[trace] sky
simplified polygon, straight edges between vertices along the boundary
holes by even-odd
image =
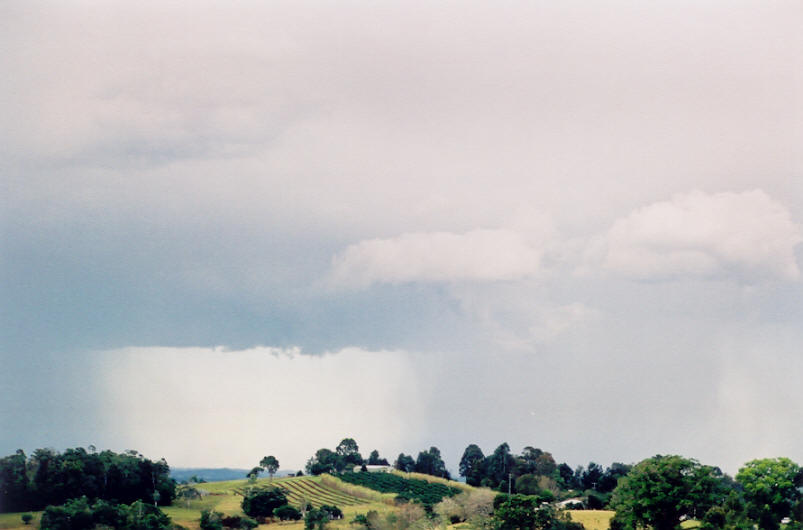
[[[353,436],[365,456],[374,448],[389,459],[438,446],[453,472],[466,445],[477,443],[487,454],[504,441],[517,453],[525,446],[539,447],[571,465],[635,463],[654,454],[682,454],[733,473],[753,458],[786,456],[803,463],[803,85],[803,8],[799,1],[753,2],[309,2],[48,2],[11,0],[0,3],[0,361],[0,452],[93,445],[118,451],[133,449],[177,467],[251,467],[270,453],[287,469],[301,469],[314,451]]]

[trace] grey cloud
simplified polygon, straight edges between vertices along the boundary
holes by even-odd
[[[586,3],[342,3],[294,2],[85,4],[0,2],[0,66],[5,74],[0,89],[1,240],[3,386],[14,390],[14,408],[3,409],[2,423],[24,423],[26,433],[4,433],[3,447],[84,443],[132,445],[137,433],[115,435],[93,407],[106,390],[83,384],[82,369],[96,365],[95,382],[120,372],[124,345],[246,349],[264,343],[316,353],[356,348],[363,352],[400,351],[415,363],[405,377],[432,385],[420,407],[406,417],[417,430],[392,450],[412,451],[434,444],[448,448],[451,462],[478,433],[489,450],[501,441],[542,446],[571,462],[636,459],[662,449],[707,458],[733,434],[747,441],[726,455],[729,462],[757,455],[751,436],[792,416],[778,409],[776,419],[737,431],[712,426],[715,415],[743,401],[755,405],[773,377],[758,377],[739,400],[719,387],[736,384],[767,357],[776,370],[784,364],[771,348],[748,347],[770,333],[795,334],[801,327],[801,282],[789,281],[802,256],[795,234],[803,213],[799,91],[799,3],[671,4],[590,6]],[[660,229],[657,248],[639,235],[665,209],[688,221],[680,212],[692,189],[727,222],[702,241]],[[588,240],[621,226],[593,262],[595,274],[574,274]],[[697,269],[672,257],[692,247],[714,265]],[[121,410],[141,411],[124,385],[116,396]],[[328,290],[337,254],[343,286],[371,288]],[[87,350],[114,350],[105,364],[93,365]],[[622,255],[647,255],[649,267],[628,265]],[[206,381],[218,361],[205,360],[196,375]],[[676,281],[630,281],[657,272]],[[181,373],[187,358],[179,353],[170,373]],[[743,329],[731,347],[721,346],[734,329]],[[756,248],[731,251],[725,239]],[[350,390],[329,386],[335,397],[346,399]],[[27,392],[24,380],[33,372],[40,378]],[[31,428],[45,423],[53,430],[31,435]],[[788,388],[789,399],[803,401],[796,386]],[[378,266],[387,249],[398,258]],[[84,431],[98,434],[95,440],[77,440]],[[91,428],[71,421],[93,417]],[[740,193],[760,188],[767,197]],[[159,367],[153,356],[141,369]],[[606,261],[613,272],[596,274]],[[73,366],[65,377],[54,367]]]

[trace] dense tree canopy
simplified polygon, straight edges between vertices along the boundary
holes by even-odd
[[[84,496],[93,499],[104,499],[126,504],[142,499],[150,503],[156,499],[163,505],[169,505],[176,496],[176,482],[169,477],[169,467],[164,460],[154,462],[131,450],[121,454],[110,451],[97,452],[76,447],[59,453],[51,449],[36,449],[28,459],[22,450],[0,460],[0,506],[7,511],[39,510],[48,505],[63,505],[67,500]]]
[[[441,456],[440,450],[436,447],[432,446],[428,451],[423,451],[419,452],[415,465],[415,471],[417,472],[445,478],[449,478],[450,475]]]
[[[248,492],[244,495],[241,505],[243,512],[252,517],[269,517],[273,515],[275,509],[288,503],[286,492],[280,488],[265,488],[263,489],[255,489]]]
[[[799,488],[803,485],[803,475],[799,466],[788,458],[768,458],[753,460],[744,465],[736,475],[736,480],[743,488],[749,517],[758,523],[761,528],[770,530],[778,527],[782,518],[791,515],[793,507],[801,499],[801,492]]]
[[[617,523],[625,528],[631,529],[651,527],[655,530],[673,530],[679,527],[681,515],[694,518],[703,516],[710,508],[723,502],[727,494],[722,473],[716,468],[702,465],[695,460],[676,456],[663,456],[659,455],[640,462],[619,483],[613,494],[612,507],[617,512],[616,517]]]
[[[404,453],[400,453],[397,458],[394,464],[395,469],[406,472],[411,472],[415,470],[415,459],[410,455],[405,455]]]
[[[95,528],[111,528],[119,530],[166,530],[172,527],[169,517],[156,507],[138,500],[130,505],[120,505],[102,500],[98,500],[91,504],[85,496],[67,501],[64,505],[55,506],[51,505],[46,508],[42,516],[40,526],[41,530],[89,530]]]
[[[306,473],[312,475],[318,475],[324,473],[337,473],[347,470],[351,470],[354,466],[363,464],[363,459],[359,452],[359,448],[356,442],[353,438],[344,438],[338,445],[334,451],[326,448],[321,448],[306,462]]]
[[[309,459],[306,465],[306,472],[310,475],[318,475],[324,473],[331,473],[341,471],[343,468],[343,462],[335,452],[325,448],[321,448],[316,452],[314,456]]]

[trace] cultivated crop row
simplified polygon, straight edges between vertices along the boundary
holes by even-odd
[[[340,492],[326,485],[320,483],[311,479],[299,477],[291,480],[287,480],[283,481],[278,485],[287,491],[287,495],[291,503],[297,503],[305,499],[316,508],[322,505],[350,506],[360,504],[365,504],[365,500]]]
[[[449,497],[460,493],[461,489],[438,483],[434,483],[416,479],[407,479],[395,474],[387,473],[373,473],[361,472],[359,473],[344,473],[338,476],[342,481],[362,486],[385,493],[395,493],[400,500],[415,501],[428,505],[433,505],[439,502],[445,497]]]

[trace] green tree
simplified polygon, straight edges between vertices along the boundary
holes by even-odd
[[[273,515],[275,509],[288,503],[287,497],[285,491],[280,488],[265,488],[252,490],[246,493],[241,504],[243,512],[252,517],[269,517]]]
[[[21,515],[21,519],[25,525],[29,525],[33,518],[33,515],[29,513],[26,513]]]
[[[416,462],[411,455],[407,455],[400,453],[397,458],[394,464],[395,469],[405,472],[411,472],[415,470],[415,466]]]
[[[475,444],[470,444],[464,451],[459,464],[459,474],[466,478],[466,482],[470,485],[475,486],[479,486],[485,473],[485,457],[481,449]]]
[[[301,512],[297,509],[289,505],[284,505],[274,509],[273,515],[278,518],[282,521],[295,521],[300,520],[302,516]]]
[[[177,497],[185,500],[187,508],[189,509],[190,501],[201,498],[201,494],[199,490],[194,487],[190,485],[186,485],[179,488]]]
[[[369,465],[388,465],[388,461],[384,458],[380,458],[379,452],[375,448],[370,454],[367,463]]]
[[[441,456],[440,450],[436,447],[432,446],[428,451],[419,452],[418,458],[416,459],[415,468],[415,472],[423,473],[439,477],[449,478],[449,473]]]
[[[260,466],[268,472],[272,481],[273,476],[279,468],[279,461],[274,456],[270,455],[271,456],[265,456],[260,462]]]
[[[655,530],[673,530],[679,527],[681,516],[702,517],[712,506],[723,503],[726,491],[722,473],[716,468],[702,465],[695,460],[676,456],[663,456],[659,455],[640,462],[625,477],[621,479],[613,493],[611,504],[616,513],[616,523],[619,527],[631,529],[651,527]]]
[[[329,514],[323,510],[313,509],[307,512],[304,518],[305,526],[305,530],[315,530],[313,529],[323,530],[329,520]]]
[[[314,456],[309,459],[306,465],[306,471],[308,475],[319,475],[323,473],[330,473],[340,471],[343,469],[342,464],[342,460],[337,453],[325,448],[321,448],[316,452]]]
[[[494,514],[494,518],[498,523],[499,530],[521,530],[525,529],[542,530],[582,530],[583,526],[578,523],[574,523],[557,514],[552,508],[541,505],[537,497],[521,495],[514,495],[510,496],[504,495],[504,500],[498,504]]]
[[[25,453],[20,448],[15,454],[0,459],[0,507],[2,507],[2,511],[20,511],[30,509],[34,507],[33,503],[27,475],[27,462]]]
[[[515,460],[511,453],[508,443],[503,443],[495,449],[493,454],[487,458],[487,475],[491,482],[493,488],[501,488],[507,491],[506,487],[508,483],[509,475],[513,470]],[[501,487],[504,483],[504,488]]]
[[[779,527],[780,520],[784,517],[793,515],[792,508],[801,499],[801,493],[798,488],[803,484],[803,477],[800,466],[787,458],[767,458],[754,460],[745,464],[736,475],[736,481],[743,486],[748,516],[756,522],[763,529],[773,530]]]
[[[341,461],[338,471],[345,469],[350,469],[354,466],[363,464],[363,459],[359,452],[359,448],[356,442],[353,438],[344,438],[338,445],[335,450]]]
[[[222,521],[224,516],[221,512],[217,512],[208,510],[204,510],[201,512],[200,525],[201,530],[222,530],[223,526]]]

